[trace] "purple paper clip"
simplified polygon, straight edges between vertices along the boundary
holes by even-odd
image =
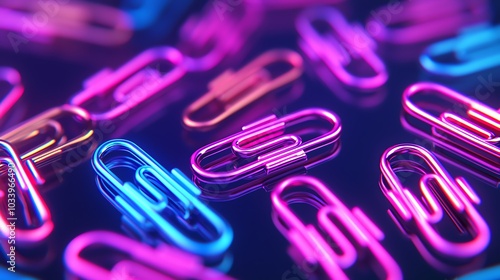
[[[430,138],[437,139],[437,143],[442,142],[450,151],[459,155],[495,174],[496,178],[500,178],[500,113],[494,109],[444,86],[435,83],[421,82],[409,86],[403,94],[403,106],[406,116],[409,120],[408,125]]]
[[[3,183],[0,192],[0,198],[3,204],[0,213],[0,232],[2,239],[8,239],[10,244],[15,246],[15,242],[22,243],[36,243],[42,241],[48,237],[52,231],[54,227],[49,210],[39,193],[36,181],[31,172],[29,166],[33,164],[30,160],[23,162],[18,154],[12,146],[7,142],[0,140],[0,148],[3,154],[0,158],[0,165]],[[21,215],[23,215],[26,225],[23,229]]]
[[[87,109],[94,121],[101,121],[106,120],[113,121],[117,121],[126,117],[130,110],[134,109],[177,81],[185,74],[185,70],[182,66],[183,56],[179,51],[171,47],[159,47],[146,50],[118,69],[114,71],[108,68],[102,70],[91,77],[84,82],[84,89],[73,97],[69,103]],[[158,69],[153,68],[155,61],[157,67],[166,62],[172,64],[172,69],[164,74]],[[102,109],[102,103],[99,107],[99,102],[113,106],[104,110]]]
[[[11,86],[8,92],[4,93],[1,93],[0,98],[0,118],[4,117],[7,113],[19,99],[22,95],[24,91],[24,88],[21,82],[21,77],[19,73],[15,69],[6,67],[0,67],[0,81],[5,81]]]
[[[366,29],[371,35],[380,45],[385,58],[397,61],[412,61],[417,60],[423,49],[431,43],[450,37],[457,35],[462,28],[479,23],[487,22],[490,17],[488,9],[489,8],[488,1],[484,0],[444,0],[440,1],[428,0],[420,0],[416,1],[409,0],[405,1],[391,3],[373,12],[367,22]]]
[[[387,212],[404,233],[409,236],[417,248],[424,247],[430,253],[440,257],[457,260],[464,260],[472,258],[483,252],[490,242],[490,231],[488,225],[474,206],[480,204],[480,199],[468,183],[463,177],[452,178],[431,152],[419,146],[411,144],[401,144],[387,149],[381,159],[380,167],[382,174],[380,184],[381,190],[394,208]],[[446,214],[461,232],[465,232],[468,236],[464,236],[458,241],[448,236],[443,236],[441,231],[437,231],[437,225],[441,222]],[[421,175],[418,185],[422,195],[415,195],[408,189],[410,180],[401,179],[404,174],[410,173]],[[403,158],[406,155],[408,159]]]
[[[323,62],[337,79],[343,84],[351,88],[361,90],[371,90],[379,88],[387,82],[388,75],[384,64],[375,52],[376,45],[360,24],[349,24],[341,13],[336,9],[329,7],[315,7],[305,11],[297,18],[296,25],[297,30],[300,35],[300,40],[299,44],[302,49],[311,60],[316,62],[319,61]],[[322,32],[314,26],[319,22],[324,22],[329,28],[328,32]],[[352,73],[355,66],[361,66],[367,70],[366,72]]]
[[[323,109],[315,108],[309,108],[281,117],[274,115],[269,116],[243,127],[242,131],[203,147],[194,152],[191,158],[191,164],[194,174],[194,181],[202,191],[202,196],[209,199],[220,200],[229,200],[237,198],[250,192],[261,186],[265,187],[269,184],[298,169],[308,169],[335,155],[338,151],[341,128],[340,119],[333,113]]]
[[[71,276],[80,279],[92,280],[115,279],[157,279],[161,280],[186,279],[209,279],[228,280],[233,278],[204,266],[202,259],[162,243],[155,248],[116,233],[105,231],[92,231],[81,234],[70,242],[65,251],[64,255],[65,265]],[[99,258],[105,263],[99,264],[81,256],[83,250],[90,250],[99,247],[107,250],[99,250]],[[113,266],[107,266],[111,261]]]
[[[223,1],[209,2],[200,14],[194,15],[187,19],[180,30],[180,41],[179,48],[185,56],[186,68],[190,71],[196,72],[209,70],[219,64],[222,60],[240,53],[247,43],[248,39],[257,28],[262,20],[262,5],[259,0],[242,0],[240,1]]]
[[[71,40],[101,46],[115,46],[125,44],[131,37],[132,33],[130,20],[126,13],[116,8],[85,1],[65,1],[39,2],[27,0],[5,0],[0,5],[0,29],[8,32],[7,37],[16,51],[18,46],[31,40],[44,44],[50,44],[59,39]]]
[[[402,279],[402,273],[397,263],[379,242],[384,238],[383,232],[358,208],[348,209],[331,191],[328,187],[315,178],[307,176],[295,176],[282,181],[273,191],[271,195],[273,210],[273,219],[277,227],[299,253],[305,261],[312,265],[320,265],[330,279],[349,279],[343,271],[349,268],[359,261],[367,261],[376,267],[375,271],[380,273],[381,278],[388,279]],[[298,203],[309,204],[318,209],[317,217],[318,225],[306,224],[291,210],[290,205]],[[336,246],[335,250],[332,245]]]

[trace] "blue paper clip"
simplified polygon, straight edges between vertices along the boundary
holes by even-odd
[[[189,0],[178,1],[174,0],[165,0],[161,1],[153,0],[124,0],[123,3],[122,8],[128,13],[132,20],[134,29],[139,30],[151,29],[152,30],[160,30],[164,32],[168,32],[180,18],[193,1]]]
[[[457,37],[436,43],[427,48],[420,57],[420,63],[425,70],[432,74],[445,76],[456,77],[464,76],[468,75],[500,66],[500,26],[479,25],[472,28],[467,28]],[[450,61],[438,61],[437,58],[447,56],[453,56],[454,60]]]
[[[473,280],[477,279],[488,280],[493,280],[500,279],[500,265],[495,265],[495,266],[472,272],[462,276],[461,276],[455,279],[460,280]]]
[[[102,193],[124,216],[124,222],[140,235],[151,235],[170,242],[182,249],[204,257],[219,256],[225,252],[233,241],[233,231],[229,224],[201,201],[197,198],[201,192],[179,169],[173,169],[170,173],[162,167],[150,156],[135,144],[127,140],[115,139],[106,142],[99,146],[93,155],[92,164],[98,176],[97,182]],[[117,172],[113,169],[125,170],[124,168],[133,169],[133,175],[126,177],[124,172]],[[199,235],[201,240],[194,240],[194,235]]]

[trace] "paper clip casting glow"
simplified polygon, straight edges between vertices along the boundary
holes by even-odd
[[[187,251],[203,256],[218,256],[225,252],[231,244],[233,237],[233,232],[229,224],[199,199],[200,191],[178,168],[168,172],[140,148],[128,140],[114,139],[106,142],[99,146],[94,154],[92,164],[98,176],[99,189],[109,202],[122,213],[126,221],[139,232],[151,232]],[[134,181],[125,181],[112,170],[126,167],[133,170]],[[192,237],[197,234],[199,241]]]
[[[71,169],[76,164],[82,161],[88,157],[95,147],[93,124],[88,113],[80,108],[68,105],[62,106],[50,109],[22,123],[0,135],[0,139],[7,141],[16,148],[19,152],[23,160],[30,160],[34,165],[29,167],[36,178],[38,184],[43,184],[54,175],[58,175],[67,169]]]
[[[422,131],[425,135],[436,138],[446,143],[452,151],[493,172],[500,176],[500,151],[499,142],[500,113],[494,109],[439,84],[422,82],[414,84],[407,88],[403,94],[403,106],[405,113],[423,124],[423,126],[414,125],[416,129]],[[421,102],[422,97],[430,97],[438,101],[430,103]]]
[[[261,55],[238,71],[227,70],[213,80],[208,84],[209,92],[204,95],[189,106],[183,113],[183,121],[186,126],[190,128],[200,129],[213,127],[221,122],[244,107],[270,92],[286,85],[296,80],[301,76],[303,69],[303,61],[301,57],[298,53],[288,50],[280,50],[278,49],[269,51]],[[212,118],[202,120],[196,120],[194,114],[212,105],[217,110]],[[287,64],[290,68],[286,72],[274,75],[266,68],[274,64]]]
[[[42,198],[37,188],[37,184],[26,163],[22,161],[18,154],[10,144],[0,139],[0,146],[1,154],[0,161],[2,172],[2,178],[5,182],[0,191],[0,198],[3,204],[0,213],[0,233],[4,239],[8,239],[10,235],[14,232],[16,241],[20,243],[29,243],[40,242],[49,236],[54,227],[49,210]],[[20,220],[16,223],[17,218],[24,214],[26,227],[22,228],[19,224]],[[11,183],[15,185],[14,192],[9,191]],[[13,221],[16,225],[13,232],[10,225]],[[12,174],[7,170],[12,168]],[[13,182],[9,179],[13,177]],[[9,173],[14,175],[10,177]]]
[[[425,70],[433,74],[455,77],[465,76],[500,66],[500,54],[498,51],[500,48],[500,25],[495,27],[482,25],[464,30],[458,37],[442,41],[431,45],[420,57],[420,63]],[[437,57],[452,54],[456,61],[446,62],[437,61]]]
[[[6,93],[1,92],[0,99],[0,118],[2,118],[12,107],[19,99],[22,95],[24,91],[24,88],[21,82],[21,77],[19,73],[15,69],[6,67],[0,67],[0,81],[4,81],[8,83],[11,87]]]
[[[296,27],[301,39],[299,43],[304,52],[314,61],[322,61],[339,80],[344,84],[355,89],[359,89],[363,90],[379,88],[387,82],[388,75],[384,64],[375,52],[376,44],[369,36],[360,24],[349,24],[340,12],[334,8],[326,7],[315,7],[305,11],[297,18]],[[359,73],[351,73],[349,66],[356,64],[362,64],[373,72],[368,77]],[[319,22],[323,22],[329,26],[329,32],[321,32],[313,25]]]
[[[65,265],[69,272],[80,279],[91,280],[114,279],[158,279],[162,280],[181,279],[209,279],[228,280],[232,278],[212,269],[208,268],[203,265],[203,260],[196,256],[167,245],[163,243],[154,248],[116,233],[105,231],[92,231],[81,234],[70,242],[65,251],[64,255]],[[92,247],[96,248],[99,246],[107,251],[100,251],[100,260],[115,261],[110,269],[90,259],[80,256],[83,251],[88,250]],[[116,257],[121,255],[121,259]]]
[[[380,167],[382,172],[380,186],[384,194],[394,208],[388,212],[402,230],[407,233],[416,246],[426,245],[429,252],[434,252],[441,256],[457,259],[466,259],[471,258],[483,252],[490,242],[490,230],[484,219],[474,206],[480,204],[480,199],[468,183],[463,177],[452,178],[432,153],[419,146],[410,144],[401,144],[387,149],[381,159]],[[443,220],[444,215],[449,216],[454,223],[468,234],[470,240],[455,241],[444,236],[436,229],[436,225]],[[413,194],[408,188],[408,185],[401,181],[397,172],[411,172],[422,175],[418,184],[423,196]],[[412,156],[411,160],[403,161],[400,157],[405,155]]]
[[[27,0],[20,0],[12,1],[8,0],[1,3],[0,8],[0,13],[2,20],[0,23],[0,30],[4,30],[9,31],[7,37],[13,46],[18,46],[22,43],[26,43],[31,40],[44,44],[49,44],[58,39],[67,39],[102,46],[115,46],[124,44],[130,39],[131,35],[130,24],[128,16],[123,12],[115,8],[85,1],[72,1],[69,3],[60,4],[56,2],[35,2]]]
[[[126,114],[131,110],[163,90],[177,81],[184,75],[185,71],[180,65],[183,60],[182,54],[176,49],[169,47],[159,47],[144,51],[120,68],[114,71],[108,68],[102,70],[91,77],[84,82],[84,89],[73,97],[70,101],[70,104],[86,108],[90,113],[93,120],[98,121],[108,120],[115,121]],[[172,63],[172,69],[166,73],[161,73],[160,70],[152,68],[154,62],[159,63],[164,62]],[[99,101],[106,101],[106,104],[112,104],[113,107],[104,111],[94,104]]]
[[[198,187],[202,189],[204,197],[217,200],[227,200],[239,197],[260,187],[267,181],[278,177],[299,168],[309,169],[317,164],[332,151],[338,150],[341,127],[340,119],[333,113],[323,109],[315,108],[309,108],[279,118],[274,114],[243,127],[242,131],[203,147],[194,152],[191,158],[191,164]],[[319,135],[310,138],[306,141],[302,140],[303,135],[311,136],[314,132]],[[225,186],[226,190],[216,188],[220,185]],[[314,125],[305,126],[310,122],[315,123]],[[322,129],[316,129],[318,125]],[[319,125],[323,121],[323,126]],[[216,187],[214,191],[210,189]]]
[[[479,23],[487,22],[490,18],[488,1],[482,0],[443,0],[438,2],[431,0],[421,0],[417,1],[404,1],[391,3],[371,13],[371,17],[367,20],[366,29],[376,41],[380,43],[382,50],[386,46],[390,46],[384,53],[384,57],[400,60],[400,59],[411,60],[417,59],[421,52],[428,44],[457,35],[462,28]],[[402,53],[406,55],[401,56]]]
[[[402,279],[402,273],[397,263],[379,242],[384,238],[383,232],[358,208],[349,209],[321,182],[315,178],[307,176],[295,176],[282,181],[273,191],[271,195],[273,210],[273,218],[277,227],[304,258],[308,262],[313,265],[320,265],[326,273],[330,279],[348,279],[343,270],[352,266],[361,258],[368,260],[379,267],[376,271],[381,272],[381,278],[388,279]],[[318,209],[317,217],[318,221],[318,226],[306,224],[293,212],[289,206],[297,203],[303,203],[310,204]],[[323,237],[318,228],[325,232],[329,242]],[[333,241],[338,247],[335,251],[331,245]]]

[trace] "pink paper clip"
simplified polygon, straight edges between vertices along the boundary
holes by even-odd
[[[252,0],[242,0],[240,1],[220,1],[207,3],[207,4],[200,14],[193,15],[186,20],[180,30],[180,41],[179,48],[185,57],[185,64],[189,71],[206,71],[211,69],[218,65],[222,60],[240,53],[247,43],[247,39],[252,35],[259,25],[262,19],[262,5],[260,0],[256,1]]]
[[[437,2],[432,0],[422,0],[416,1],[409,0],[405,1],[392,3],[373,12],[367,22],[366,29],[380,45],[386,58],[394,60],[403,60],[410,61],[417,60],[423,49],[431,43],[450,37],[457,35],[462,28],[479,23],[487,22],[490,17],[488,1],[482,0],[445,0]]]
[[[390,215],[403,232],[409,236],[417,248],[423,245],[431,253],[439,257],[458,260],[464,260],[472,258],[483,252],[490,242],[490,231],[488,225],[474,206],[480,204],[480,199],[468,183],[463,177],[452,178],[432,153],[422,147],[411,144],[401,144],[387,149],[381,159],[380,167],[382,172],[380,187],[394,209],[388,211]],[[461,232],[468,233],[466,241],[464,235],[459,242],[455,239],[442,235],[442,231],[437,231],[437,225],[441,222],[446,214]],[[408,188],[409,183],[402,179],[402,173],[408,174],[408,172],[421,175],[418,185],[423,195],[414,195]],[[409,159],[403,159],[406,155]]]
[[[500,137],[500,113],[490,107],[446,87],[433,83],[421,82],[409,86],[403,94],[403,107],[407,118],[417,120],[417,124],[407,123],[428,137],[434,138],[443,143],[451,152],[455,153],[492,172],[498,177],[500,176]],[[425,101],[426,96],[429,100]]]
[[[30,39],[43,44],[50,44],[59,39],[71,40],[101,46],[115,46],[125,44],[131,37],[131,23],[129,18],[125,12],[115,8],[85,1],[67,3],[70,1],[42,2],[37,2],[26,0],[18,0],[14,1],[2,1],[0,8],[0,13],[2,20],[0,23],[0,30],[8,31],[7,38],[11,40],[11,44],[27,43]]]
[[[209,199],[222,200],[234,199],[254,190],[259,187],[279,179],[283,176],[297,169],[310,169],[338,152],[341,129],[340,119],[333,113],[323,109],[315,108],[309,108],[279,118],[274,114],[243,127],[242,131],[203,147],[194,152],[191,158],[191,166],[195,175],[194,181],[202,191],[202,196]]]
[[[69,103],[83,108],[87,108],[91,116],[94,121],[101,121],[105,120],[116,121],[126,116],[129,111],[137,107],[177,81],[185,74],[185,70],[181,65],[183,58],[182,54],[176,49],[169,47],[159,47],[146,50],[118,69],[114,71],[108,68],[102,70],[84,82],[84,89],[73,97]],[[159,65],[166,62],[172,65],[171,70],[165,73],[161,73],[159,69],[154,69],[152,65],[156,62],[159,68]],[[99,102],[112,105],[112,107],[107,109],[103,109],[99,106]]]
[[[7,142],[0,140],[0,149],[3,155],[0,158],[0,165],[3,183],[0,192],[0,198],[3,204],[0,213],[0,233],[3,239],[8,239],[10,244],[14,245],[16,241],[19,243],[36,243],[48,238],[54,227],[49,210],[38,191],[36,182],[28,167],[32,162],[23,162],[18,154],[11,145]],[[24,215],[26,227],[22,228],[20,215]]]
[[[375,52],[376,44],[369,36],[360,24],[349,24],[339,11],[330,7],[315,7],[305,11],[297,18],[296,25],[297,30],[301,38],[299,44],[304,52],[314,61],[322,61],[339,81],[350,88],[362,90],[371,90],[376,89],[384,85],[387,81],[388,75],[384,64]],[[323,22],[329,26],[329,32],[321,32],[314,26],[319,22]],[[352,66],[361,66],[367,69],[367,73],[353,73]]]
[[[0,118],[4,117],[7,113],[19,99],[22,95],[24,91],[24,88],[21,82],[21,77],[19,73],[15,69],[6,67],[0,67],[0,81],[4,81],[8,83],[11,87],[8,92],[4,93],[2,92],[0,96]]]
[[[343,271],[352,266],[358,261],[368,261],[377,267],[376,271],[380,273],[381,278],[390,279],[402,279],[402,273],[397,263],[379,242],[385,237],[383,233],[357,206],[350,210],[321,182],[315,178],[307,176],[295,176],[282,181],[273,191],[271,195],[273,210],[273,219],[277,227],[309,264],[321,266],[330,279],[349,279]],[[318,227],[311,224],[304,224],[291,209],[290,204],[305,203],[318,208]],[[336,245],[336,250],[331,246]]]
[[[161,280],[186,279],[211,279],[228,280],[232,278],[212,269],[205,267],[202,260],[195,256],[172,247],[165,244],[161,244],[155,248],[149,246],[116,233],[105,231],[92,231],[81,234],[70,242],[65,251],[64,255],[65,265],[71,276],[80,279],[92,280],[113,279],[157,279]],[[105,263],[102,265],[87,258],[83,258],[81,255],[84,250],[90,250],[99,246],[107,251],[99,250],[99,259]],[[114,262],[109,270],[104,264]]]
[[[241,109],[265,95],[296,80],[301,76],[303,69],[303,62],[302,58],[298,53],[284,49],[274,49],[266,52],[255,59],[238,71],[228,70],[224,72],[209,83],[209,92],[204,95],[186,108],[183,114],[183,123],[188,127],[194,129],[210,129]],[[209,119],[196,119],[195,114],[210,106],[215,107],[215,113]],[[279,73],[272,73],[269,67],[277,64],[287,64],[287,70]]]

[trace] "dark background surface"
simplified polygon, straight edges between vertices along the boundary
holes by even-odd
[[[382,243],[397,261],[407,279],[450,279],[449,275],[441,274],[429,266],[418,253],[410,240],[404,237],[386,213],[389,205],[378,186],[380,176],[379,165],[380,157],[386,148],[399,143],[427,143],[403,129],[399,120],[401,109],[401,94],[408,85],[421,79],[421,71],[417,64],[398,65],[389,63],[390,78],[387,87],[387,94],[382,104],[373,108],[361,108],[342,102],[309,71],[302,77],[305,87],[301,97],[286,105],[277,105],[263,114],[255,115],[255,119],[271,113],[290,113],[306,107],[321,107],[334,111],[340,116],[343,125],[341,153],[332,160],[313,169],[308,173],[326,183],[348,207],[358,206],[368,214],[387,236]],[[229,274],[240,279],[294,279],[299,276],[293,273],[294,264],[286,253],[288,242],[276,229],[271,220],[271,205],[268,192],[259,190],[233,201],[208,203],[234,226],[235,237],[231,250],[234,255],[234,264]],[[37,270],[21,270],[28,274],[44,279],[61,279],[65,273],[61,256],[65,247],[71,239],[84,232],[97,229],[103,229],[120,232],[120,215],[101,194],[95,184],[95,175],[88,160],[65,176],[65,182],[56,188],[42,192],[51,210],[55,225],[55,230],[50,241],[56,257],[47,267]],[[9,49],[0,50],[1,64],[15,68],[21,73],[25,91],[22,101],[27,107],[25,119],[54,106],[65,103],[72,95],[81,89],[81,81],[105,66],[118,67],[135,53],[150,46],[175,43],[175,33],[156,42],[137,41],[107,60],[91,61],[87,64],[61,60],[51,56],[47,57],[23,53],[15,54]],[[185,77],[187,86],[182,88],[181,100],[165,108],[155,120],[144,124],[123,136],[136,143],[168,169],[176,167],[190,175],[189,158],[196,149],[214,140],[217,136],[209,133],[202,136],[186,132],[181,123],[181,110],[206,91],[206,80],[194,75]],[[493,186],[477,180],[473,176],[446,165],[453,176],[464,175],[482,199],[482,203],[478,209],[490,226],[492,237],[491,243],[486,252],[484,267],[500,263],[500,223],[496,217],[500,193]],[[257,41],[250,42],[253,46],[244,63],[264,51],[276,47],[297,48],[297,35],[293,30],[279,34],[264,35]],[[352,1],[351,19],[363,20],[370,12],[385,1],[359,1]],[[221,134],[226,135],[236,131],[232,128],[244,125],[233,118]],[[494,79],[500,80],[500,73],[492,72]],[[362,273],[358,276],[370,277],[374,275]],[[496,88],[494,94],[499,94],[500,88]],[[499,1],[494,2],[497,12]],[[211,77],[220,72],[210,72]],[[236,69],[244,64],[238,62]],[[192,12],[200,8],[195,6]]]

